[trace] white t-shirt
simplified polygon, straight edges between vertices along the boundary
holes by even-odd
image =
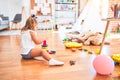
[[[32,48],[34,48],[35,45],[31,37],[30,32],[31,31],[33,30],[28,30],[26,31],[22,31],[21,34],[21,54],[26,55],[27,55]]]

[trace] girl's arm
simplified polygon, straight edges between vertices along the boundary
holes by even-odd
[[[39,37],[35,31],[30,31],[30,33],[31,37],[35,44],[41,44],[42,43],[44,39],[39,38]]]

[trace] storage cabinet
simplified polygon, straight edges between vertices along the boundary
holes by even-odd
[[[58,25],[59,24],[74,24],[76,21],[77,16],[78,18],[78,3],[77,5],[78,1],[76,0],[56,0],[55,3],[55,19]]]
[[[54,0],[31,0],[31,12],[32,14],[36,14],[38,17],[39,24],[38,29],[46,29],[51,28],[51,20],[53,20],[54,19],[53,14],[54,10],[53,6],[54,4]]]
[[[43,1],[39,0],[31,0],[31,13],[33,13],[37,15],[38,16],[39,16],[40,23],[39,28],[40,29],[47,26],[50,28],[51,24],[55,24],[53,25],[60,24],[68,24],[66,25],[70,24],[70,25],[75,23],[78,16],[78,0],[41,0]],[[45,23],[44,22],[45,20],[49,20],[49,22]],[[55,23],[50,23],[53,22]]]

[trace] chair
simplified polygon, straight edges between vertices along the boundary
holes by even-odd
[[[22,18],[22,14],[16,14],[12,22],[12,28],[14,25],[15,28],[20,29],[21,25]]]
[[[1,30],[9,28],[9,17],[7,16],[2,15],[4,14],[0,14],[0,30]]]
[[[3,17],[2,13],[1,15],[0,13],[0,17]]]

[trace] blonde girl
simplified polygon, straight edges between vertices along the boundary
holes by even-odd
[[[62,65],[65,63],[60,61],[59,61],[52,58],[49,53],[46,53],[48,52],[39,47],[34,46],[37,45],[38,45],[42,43],[44,41],[40,38],[38,37],[40,36],[38,36],[36,31],[38,27],[38,22],[35,15],[31,15],[27,20],[25,25],[21,30],[21,54],[22,58],[29,59],[40,56],[44,58],[44,59],[48,61],[48,65]]]

